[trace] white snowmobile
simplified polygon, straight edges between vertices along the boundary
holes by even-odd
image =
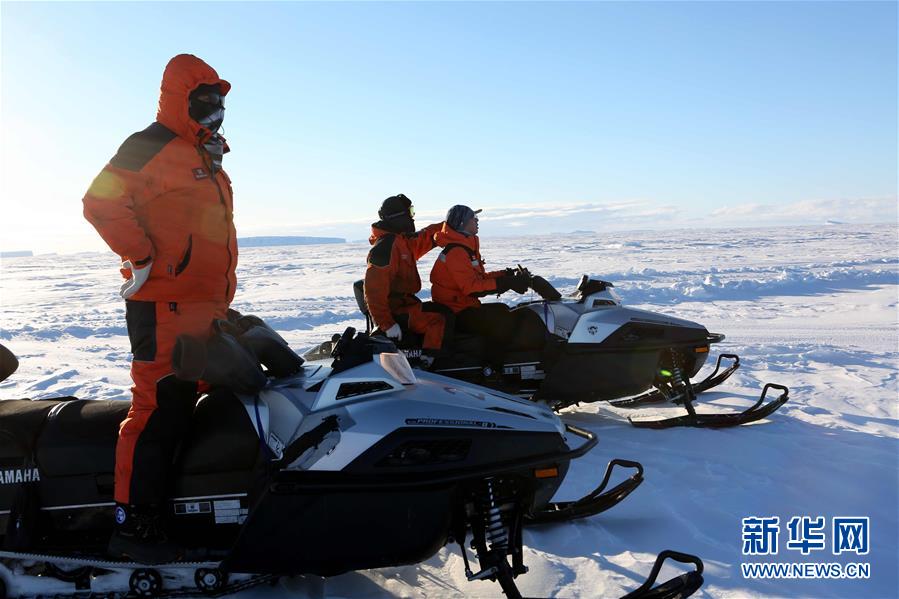
[[[631,408],[661,402],[671,402],[685,406],[687,415],[663,420],[628,419],[636,427],[663,428],[674,426],[727,427],[759,420],[771,414],[787,401],[789,390],[784,386],[770,383],[765,385],[757,402],[743,412],[724,414],[698,414],[693,405],[696,395],[723,382],[740,366],[739,356],[732,354],[720,354],[712,373],[698,383],[690,381],[706,363],[711,344],[724,340],[724,334],[712,333],[698,323],[653,312],[625,307],[609,282],[593,279],[584,274],[573,296],[565,298],[544,278],[531,276],[531,286],[544,300],[520,304],[512,310],[529,312],[527,321],[538,334],[519,335],[506,350],[502,365],[489,364],[483,338],[458,334],[454,336],[450,355],[439,357],[428,367],[430,371],[547,403],[556,410],[582,402],[609,401],[613,406]],[[421,353],[421,336],[404,330],[400,347],[413,362]],[[354,284],[355,297],[371,334],[373,325],[364,297],[364,282],[360,280]],[[309,361],[327,359],[335,338],[307,352],[304,356]],[[777,399],[764,403],[770,389],[781,391]]]
[[[547,407],[428,372],[415,372],[392,344],[347,330],[334,349],[333,367],[305,365],[271,329],[251,325],[248,329],[225,328],[202,349],[208,364],[201,372],[205,381],[223,384],[201,398],[193,414],[192,431],[180,449],[174,467],[166,518],[173,540],[186,549],[183,561],[156,566],[106,559],[104,553],[112,528],[114,451],[118,428],[129,402],[68,398],[0,401],[0,597],[52,596],[57,597],[116,596],[161,597],[228,594],[287,575],[333,576],[348,571],[416,563],[429,558],[450,541],[459,545],[469,580],[497,580],[508,597],[520,597],[513,578],[524,573],[522,527],[589,516],[615,506],[643,481],[640,463],[612,459],[597,489],[577,501],[551,502],[571,462],[597,445],[595,434],[564,424]],[[661,553],[647,581],[627,597],[686,597],[702,585],[702,563],[697,557],[670,551]],[[693,569],[661,585],[652,586],[666,558],[694,565]],[[607,490],[615,466],[634,469],[633,475]],[[176,352],[176,373],[191,370],[183,364],[192,347]],[[471,564],[465,540],[470,538],[477,567]]]

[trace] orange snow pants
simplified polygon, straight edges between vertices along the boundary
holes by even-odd
[[[393,314],[394,318],[411,331],[424,336],[422,346],[425,349],[437,352],[445,348],[446,338],[447,320],[452,318],[451,313],[445,314],[440,308],[436,308],[432,302],[414,304],[410,306],[401,308],[399,312]]]
[[[213,319],[226,318],[228,305],[223,302],[152,302],[127,300],[126,305],[126,319],[132,354],[131,376],[133,381],[131,407],[120,427],[116,451],[114,496],[117,502],[135,505],[159,504],[166,499],[169,482],[169,472],[177,445],[189,428],[190,420],[197,399],[198,383],[179,380],[173,375],[172,356],[177,337],[182,333],[206,339],[211,333]]]

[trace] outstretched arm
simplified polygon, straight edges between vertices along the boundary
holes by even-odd
[[[407,237],[409,244],[417,262],[423,256],[436,246],[434,239],[434,235],[442,229],[444,222],[428,225],[428,226]]]

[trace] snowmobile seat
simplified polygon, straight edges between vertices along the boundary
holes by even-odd
[[[0,421],[2,425],[0,429],[0,459],[13,458],[21,458],[32,455],[38,437],[49,412],[55,407],[64,401],[75,398],[63,398],[50,400],[6,400],[0,401]]]
[[[48,414],[37,448],[37,461],[44,476],[72,476],[114,472],[115,450],[120,425],[128,413],[130,402],[118,400],[72,400],[58,403]]]

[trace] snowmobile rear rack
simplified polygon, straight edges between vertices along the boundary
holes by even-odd
[[[624,499],[643,482],[643,466],[638,462],[620,459],[614,459],[609,462],[602,480],[598,487],[580,499],[573,501],[552,502],[538,512],[524,517],[527,524],[541,524],[567,521],[590,516],[603,512],[616,505]],[[615,466],[634,468],[638,472],[609,490],[604,492]]]
[[[647,579],[639,588],[626,595],[621,599],[675,599],[688,597],[701,587],[704,581],[702,574],[704,567],[700,557],[667,549],[659,554]],[[653,586],[664,563],[668,558],[684,564],[692,564],[696,566],[695,570],[678,576],[653,588]]]

